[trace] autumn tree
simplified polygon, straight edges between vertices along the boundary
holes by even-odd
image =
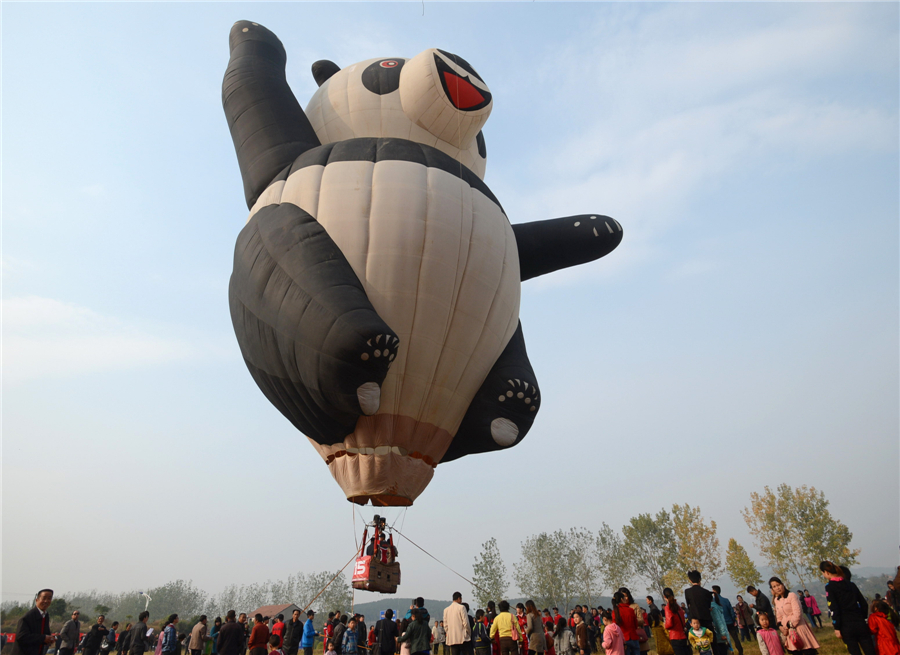
[[[503,561],[495,538],[492,538],[482,544],[482,551],[480,556],[476,557],[473,566],[473,579],[474,585],[472,591],[480,607],[486,607],[489,600],[499,601],[504,598],[508,587],[506,566]]]
[[[674,533],[672,519],[664,509],[658,512],[655,517],[649,514],[641,514],[630,519],[630,523],[623,527],[624,542],[623,547],[624,554],[632,564],[636,573],[648,581],[647,590],[662,596],[662,592],[666,585],[666,575],[670,573],[676,564],[677,550],[674,541]]]
[[[699,507],[694,508],[687,504],[682,505],[674,504],[672,508],[672,526],[676,548],[675,566],[665,575],[665,586],[676,588],[688,587],[690,583],[687,577],[687,572],[695,569],[701,572],[704,578],[710,580],[716,579],[723,573],[716,522],[711,519],[707,525]]]
[[[608,525],[604,522],[598,533],[596,541],[597,557],[600,569],[599,574],[601,587],[610,590],[610,596],[620,587],[628,586],[634,575],[634,570],[630,560],[625,550],[623,538]]]
[[[729,541],[726,553],[726,563],[725,567],[729,576],[736,586],[739,591],[745,589],[749,586],[759,586],[762,582],[762,577],[753,561],[750,558],[746,550],[733,537]]]
[[[787,584],[790,575],[794,575],[804,587],[807,579],[815,576],[820,561],[827,559],[843,565],[856,565],[859,550],[850,548],[852,534],[845,525],[833,517],[828,509],[829,502],[819,490],[804,485],[794,490],[787,484],[781,484],[774,493],[767,485],[762,493],[751,493],[751,507],[742,509],[742,515],[761,553],[778,576]]]

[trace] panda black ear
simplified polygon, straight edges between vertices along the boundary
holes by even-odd
[[[320,60],[313,63],[311,68],[313,76],[318,86],[320,86],[332,76],[340,70],[340,66],[329,60]]]

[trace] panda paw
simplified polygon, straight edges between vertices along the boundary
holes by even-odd
[[[359,356],[362,361],[375,361],[380,359],[382,363],[386,362],[386,366],[389,367],[396,357],[400,342],[398,337],[388,334],[379,334],[366,341],[366,346]]]
[[[513,445],[519,436],[519,427],[518,423],[530,425],[540,405],[540,395],[535,383],[522,379],[508,379],[501,389],[496,401],[500,404],[501,415],[491,421],[491,436],[498,445],[505,447]]]

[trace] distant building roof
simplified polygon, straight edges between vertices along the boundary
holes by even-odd
[[[284,614],[287,620],[295,609],[301,609],[295,604],[291,603],[289,604],[282,604],[261,606],[252,612],[248,613],[251,618],[255,616],[258,613],[265,617],[273,618],[280,614]]]

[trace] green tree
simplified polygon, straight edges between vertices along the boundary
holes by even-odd
[[[762,493],[751,493],[751,507],[742,509],[742,515],[761,553],[778,576],[788,585],[789,576],[794,575],[804,587],[808,578],[814,578],[820,561],[826,559],[848,566],[857,563],[858,549],[850,550],[852,534],[845,525],[833,517],[828,509],[829,502],[819,490],[804,485],[795,490],[786,484],[781,484],[774,493],[767,485]]]
[[[629,585],[634,575],[633,567],[625,551],[623,538],[604,522],[598,533],[596,542],[597,552],[597,558],[600,564],[600,583],[603,588],[610,590],[610,595],[620,587]]]
[[[593,600],[599,596],[600,590],[602,565],[599,555],[597,538],[594,534],[583,528],[573,528],[566,533],[567,546],[570,560],[569,564],[573,568],[575,589],[581,600],[590,606],[594,604]]]
[[[677,551],[675,565],[665,576],[665,585],[679,589],[690,585],[686,572],[695,569],[700,571],[705,579],[712,580],[716,579],[723,573],[716,522],[711,519],[707,525],[699,507],[692,507],[687,504],[682,505],[674,504],[672,508],[672,527]]]
[[[521,560],[514,565],[514,579],[522,594],[532,599],[540,606],[548,607],[554,605],[567,609],[572,606],[578,591],[578,555],[571,547],[568,534],[561,530],[551,533],[542,533],[528,538],[522,543]]]
[[[726,554],[726,563],[725,567],[729,576],[739,591],[745,589],[749,586],[758,586],[762,583],[762,579],[761,575],[745,549],[734,538],[730,538],[728,544]]]
[[[674,533],[672,519],[664,509],[658,512],[655,517],[649,514],[641,514],[631,519],[628,525],[624,526],[622,530],[624,537],[624,554],[632,564],[636,573],[648,582],[647,590],[657,594],[661,597],[665,584],[666,575],[672,571],[676,563],[677,551],[674,541]]]
[[[60,618],[67,618],[67,601],[61,597],[57,597],[52,600],[48,611],[51,617]]]
[[[94,612],[98,614],[98,615],[103,614],[104,616],[110,612],[111,607],[101,604],[97,604],[94,608]]]
[[[492,538],[482,544],[482,551],[480,556],[476,557],[473,566],[473,587],[472,592],[480,607],[486,607],[489,600],[498,601],[504,599],[508,588],[507,575],[507,570],[500,554],[496,539]]]

